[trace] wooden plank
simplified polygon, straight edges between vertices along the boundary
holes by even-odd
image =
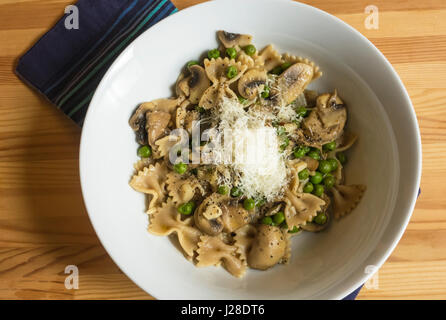
[[[64,7],[74,1],[62,0],[0,0],[0,148],[0,299],[147,299],[151,298],[123,274],[110,258],[100,244],[90,223],[83,204],[78,176],[78,155],[80,129],[46,101],[19,80],[13,72],[18,57],[22,54],[62,16]],[[363,288],[359,299],[446,299],[446,253],[443,248],[446,241],[446,198],[443,193],[446,179],[446,50],[446,2],[441,0],[377,0],[372,2],[380,11],[379,30],[366,30],[364,8],[371,3],[367,0],[306,0],[304,2],[336,15],[370,39],[386,56],[396,69],[409,92],[419,121],[423,145],[423,173],[421,185],[422,191],[409,225],[396,249],[378,273],[379,285],[377,289]],[[65,267],[70,264],[77,265],[80,271],[80,290],[65,290]],[[173,0],[180,10],[203,0]]]

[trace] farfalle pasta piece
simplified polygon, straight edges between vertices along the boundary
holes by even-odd
[[[184,128],[184,122],[187,115],[188,110],[186,109],[191,105],[190,101],[186,99],[177,107],[175,114],[175,124],[176,128]]]
[[[153,154],[154,159],[159,159],[165,157],[169,158],[169,153],[170,149],[174,146],[180,141],[180,137],[170,134],[172,135],[166,136],[156,141],[155,144],[157,147]]]
[[[270,71],[276,67],[281,65],[284,62],[280,54],[272,45],[268,45],[263,49],[255,60],[255,64],[263,67],[266,71]]]
[[[291,174],[292,178],[291,178],[289,186],[289,189],[292,193],[297,194],[301,188],[301,184],[305,184],[300,182],[299,175],[298,177],[299,172],[307,168],[307,164],[305,161],[299,160],[291,160],[289,164],[289,166],[291,170]]]
[[[315,217],[325,203],[325,201],[314,195],[307,193],[295,194],[288,190],[285,193],[284,201],[286,203],[284,211],[287,225],[290,229],[304,225]]]
[[[216,236],[213,237],[204,235],[200,237],[200,242],[198,243],[197,256],[196,258],[198,267],[213,266],[217,266],[221,264],[228,272],[237,277],[242,277],[246,271],[246,262],[241,259],[236,246],[225,244],[220,237]]]
[[[246,66],[248,69],[252,68],[256,66],[256,62],[255,60],[258,56],[257,57],[257,53],[252,56],[250,56],[243,51],[244,50],[239,50],[238,53],[236,60],[236,61],[241,63],[241,64]]]
[[[338,185],[333,187],[331,191],[333,196],[333,214],[336,219],[338,219],[349,213],[357,206],[361,199],[367,187],[363,185]]]
[[[251,248],[257,234],[257,230],[253,225],[249,224],[246,225],[238,229],[234,232],[236,234],[233,236],[234,242],[234,246],[236,246],[240,255],[242,259],[247,260],[247,255]]]
[[[205,192],[203,188],[196,177],[192,175],[187,176],[185,175],[181,175],[175,172],[169,172],[167,175],[166,182],[168,194],[172,199],[175,204],[181,203],[185,203],[191,200],[194,196],[196,192],[200,192],[203,196]]]
[[[231,99],[236,99],[237,96],[232,90],[227,83],[216,83],[205,91],[200,101],[199,106],[207,110],[215,107],[221,102],[224,97]]]
[[[313,69],[313,76],[312,80],[314,80],[322,76],[322,72],[318,66],[312,61],[306,58],[301,57],[299,56],[291,55],[287,53],[285,53],[282,57],[283,62],[288,62],[293,64],[298,63],[303,63],[308,65],[312,67]]]
[[[224,58],[218,57],[220,58],[214,59],[214,58],[210,60],[205,58],[204,62],[205,70],[208,77],[214,85],[219,82],[221,83],[226,82],[224,83],[230,84],[238,80],[243,74],[247,70],[247,66],[235,61],[234,59],[230,59],[226,57]],[[227,75],[228,68],[232,66],[237,69],[237,75],[232,78],[228,78]]]
[[[318,213],[318,215],[323,213],[324,214],[326,218],[324,223],[317,223],[312,221],[307,223],[307,224],[301,226],[301,229],[306,231],[313,232],[319,232],[325,230],[330,224],[332,219],[331,218],[332,214],[330,209],[329,208],[331,204],[331,199],[328,195],[324,194],[322,194],[322,198],[325,202],[324,207],[323,205],[321,209]]]
[[[148,167],[154,163],[153,159],[151,158],[142,158],[139,160],[133,165],[136,172],[137,173],[147,167]]]
[[[161,207],[157,207],[152,210],[149,210],[149,217],[150,221],[148,231],[152,234],[159,236],[166,236],[176,232],[180,244],[185,253],[189,256],[193,256],[198,244],[200,240],[201,232],[192,226],[193,222],[192,217],[185,220],[181,220],[181,217],[177,210],[176,206],[170,201],[166,202]]]
[[[159,205],[164,201],[166,195],[165,188],[165,183],[167,172],[167,168],[165,163],[156,163],[155,165],[151,165],[138,172],[138,174],[134,175],[129,183],[131,187],[137,191],[147,194],[151,195],[152,197],[149,203],[149,209]]]
[[[334,157],[333,158],[338,164],[336,169],[332,172],[330,173],[334,176],[335,180],[335,184],[338,185],[343,183],[344,181],[343,167],[339,160]]]
[[[175,125],[177,129],[181,128],[187,130],[189,134],[192,134],[192,129],[195,121],[196,124],[200,119],[200,115],[198,111],[194,109],[191,110],[191,104],[189,100],[185,100],[176,110],[175,119]]]

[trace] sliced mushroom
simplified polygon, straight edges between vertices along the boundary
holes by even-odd
[[[146,129],[148,136],[148,144],[155,148],[154,142],[168,133],[167,128],[172,116],[168,113],[163,111],[154,111],[152,112],[146,112]]]
[[[323,94],[318,97],[316,103],[316,108],[312,110],[310,114],[302,123],[302,127],[301,138],[307,142],[306,144],[319,148],[324,144],[328,143],[337,139],[342,134],[347,118],[347,112],[344,104],[335,91],[333,94]]]
[[[319,161],[307,156],[304,156],[302,159],[302,161],[306,162],[308,170],[313,171],[317,170],[317,169],[319,165]]]
[[[279,205],[274,206],[267,211],[265,215],[266,216],[272,216],[281,210],[282,206],[282,204],[277,204]]]
[[[304,90],[304,96],[308,107],[313,107],[316,105],[316,101],[318,96],[319,95],[317,91],[313,90]]]
[[[205,199],[200,205],[195,212],[194,217],[195,225],[203,232],[209,235],[214,236],[220,234],[223,230],[224,227],[222,222],[220,204],[224,196],[214,193]]]
[[[130,125],[136,134],[136,138],[137,142],[143,145],[147,144],[148,140],[148,136],[147,115],[152,112],[158,111],[163,112],[168,114],[172,114],[180,102],[184,101],[182,97],[177,99],[160,99],[148,102],[143,103],[137,108],[132,116],[129,121]]]
[[[254,99],[258,95],[259,89],[262,89],[266,85],[267,75],[266,70],[254,68],[247,71],[240,79],[238,83],[238,90],[241,96],[249,100]]]
[[[189,99],[193,105],[194,104],[198,103],[202,95],[206,89],[210,87],[211,83],[207,76],[204,68],[198,65],[194,65],[189,68],[191,74],[188,80],[188,84],[190,92]]]
[[[222,221],[224,226],[223,231],[229,233],[230,233],[249,223],[251,220],[250,213],[242,207],[242,205],[236,200],[231,199],[231,200],[223,202],[221,206],[222,212]]]
[[[248,254],[247,259],[248,264],[251,268],[265,270],[273,266],[279,262],[286,253],[287,242],[285,236],[280,228],[275,226],[261,225],[257,227],[257,235]]]
[[[176,88],[177,94],[180,95],[182,94],[186,96],[192,104],[197,104],[205,91],[210,87],[211,83],[207,76],[204,68],[198,65],[194,65],[189,68],[190,75],[178,80]]]
[[[188,96],[189,94],[189,92],[187,90],[187,81],[183,81],[186,77],[184,73],[185,72],[181,72],[178,77],[175,86],[175,91],[177,96],[181,96],[183,95]]]
[[[217,35],[222,44],[227,48],[236,46],[240,46],[241,47],[246,46],[250,44],[252,40],[252,36],[243,34],[232,33],[221,30],[217,32]]]
[[[303,63],[295,63],[283,72],[278,79],[278,83],[282,97],[284,103],[289,104],[295,100],[298,96],[304,92],[304,90],[313,78],[313,67],[307,64]]]
[[[265,70],[269,72],[270,71],[274,68],[282,64],[283,62],[281,55],[272,45],[269,45],[266,47],[261,51],[257,60],[257,63],[262,65]]]
[[[141,104],[136,110],[132,116],[129,121],[130,127],[134,130],[136,135],[136,139],[139,144],[143,145],[147,144],[146,118],[146,113],[151,109],[149,105],[147,104]]]

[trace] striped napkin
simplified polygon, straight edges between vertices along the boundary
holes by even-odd
[[[143,32],[162,19],[177,11],[174,5],[168,0],[79,0],[72,9],[60,19],[53,28],[44,35],[19,61],[16,72],[23,80],[41,93],[52,103],[81,126],[90,102],[97,86],[107,70],[113,62],[126,47]],[[78,28],[67,29],[66,24],[71,28],[76,26],[75,19],[76,10],[78,18]]]
[[[127,46],[143,32],[162,19],[177,11],[174,5],[168,0],[78,0],[74,8],[68,8],[66,14],[27,52],[20,58],[16,72],[23,80],[42,94],[81,127],[90,102],[100,81],[112,63]],[[343,299],[354,301],[361,287]],[[78,24],[74,21],[77,7]]]

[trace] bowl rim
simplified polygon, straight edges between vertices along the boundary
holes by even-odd
[[[395,81],[402,93],[405,103],[406,111],[410,117],[410,122],[407,123],[415,134],[417,159],[415,165],[416,169],[415,182],[410,193],[410,203],[404,217],[403,221],[393,233],[390,245],[381,251],[374,265],[379,269],[392,253],[399,242],[408,224],[413,213],[419,190],[422,168],[422,148],[420,131],[415,111],[408,93],[400,77],[386,57],[375,47],[371,41],[350,25],[335,16],[315,7],[295,1],[285,0],[243,0],[246,2],[256,2],[257,7],[261,2],[265,3],[278,2],[276,1],[286,2],[290,5],[304,8],[315,11],[316,14],[322,15],[345,28],[361,39],[369,50],[373,50],[374,54],[382,61],[393,77],[390,81]],[[160,296],[156,296],[156,293],[149,293],[145,286],[129,272],[125,264],[119,262],[117,257],[113,256],[112,251],[105,239],[100,236],[100,227],[96,222],[92,213],[90,202],[85,185],[86,181],[84,177],[86,162],[86,153],[84,149],[86,137],[90,130],[86,129],[90,127],[90,117],[92,106],[96,104],[98,99],[98,92],[101,92],[114,67],[133,46],[137,41],[141,41],[143,35],[150,33],[155,33],[162,26],[168,23],[177,16],[182,15],[186,15],[193,11],[198,7],[213,6],[217,3],[226,3],[235,2],[238,0],[215,0],[197,4],[181,10],[165,18],[154,25],[132,41],[120,54],[115,60],[104,75],[96,89],[85,116],[80,142],[79,157],[79,171],[82,194],[84,203],[91,223],[100,242],[105,249],[112,260],[134,283],[144,291],[153,297],[159,299],[169,299],[169,297]],[[351,275],[344,280],[342,284],[335,284],[338,288],[337,293],[330,297],[330,299],[341,299],[353,292],[366,282],[373,274],[363,273],[358,274],[358,271],[353,271]]]

